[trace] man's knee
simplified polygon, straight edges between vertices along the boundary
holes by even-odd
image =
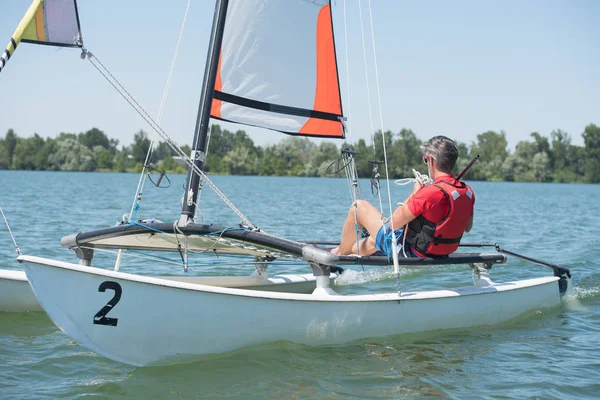
[[[369,204],[368,201],[360,199],[358,199],[353,202],[350,208],[351,213],[352,212],[355,210],[359,210],[363,208],[364,208],[365,203]]]

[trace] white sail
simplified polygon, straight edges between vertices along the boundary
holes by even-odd
[[[334,43],[330,3],[326,0],[229,0],[211,112],[212,117],[234,122],[261,127],[297,135],[343,138],[342,111]]]

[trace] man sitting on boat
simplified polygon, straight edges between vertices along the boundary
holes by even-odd
[[[453,141],[444,136],[437,136],[430,139],[422,148],[424,161],[428,166],[429,176],[433,179],[433,183],[425,186],[417,179],[412,193],[407,200],[394,211],[390,220],[384,217],[375,207],[365,200],[358,200],[351,206],[343,227],[340,245],[331,251],[336,255],[358,254],[366,257],[380,251],[391,259],[393,250],[391,225],[395,228],[395,233],[399,256],[410,257],[444,257],[455,251],[464,232],[469,232],[472,226],[475,197],[471,187],[455,179],[452,173],[458,157],[458,151]],[[365,228],[369,236],[357,242],[355,235]]]

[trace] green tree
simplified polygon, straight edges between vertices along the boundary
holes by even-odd
[[[113,166],[114,162],[114,154],[111,148],[105,148],[99,145],[93,147],[92,152],[93,150],[93,156],[96,161],[97,168],[105,170],[111,170]]]
[[[472,179],[491,180],[501,180],[501,168],[504,161],[508,156],[506,136],[504,132],[498,133],[492,131],[488,131],[481,134],[477,135],[477,142],[471,144],[470,159],[480,154],[480,161],[472,167]]]
[[[569,134],[560,130],[551,131],[551,142],[553,159],[554,163],[553,168],[553,180],[556,182],[576,182],[581,180],[583,173],[577,171],[579,163],[577,153],[577,147],[571,144],[571,138]]]
[[[86,132],[78,134],[78,139],[80,143],[90,149],[90,150],[97,146],[101,146],[102,148],[109,149],[110,147],[110,141],[103,131],[96,128],[92,128]]]
[[[36,163],[37,153],[42,150],[44,143],[44,139],[40,137],[36,132],[33,137],[27,138],[18,138],[16,146],[15,145],[12,161],[12,168],[19,170],[36,170]]]
[[[11,165],[9,156],[4,139],[0,139],[0,170],[2,170],[9,169]]]
[[[245,147],[240,146],[230,151],[223,157],[222,164],[225,173],[233,175],[246,175],[252,173],[253,165],[249,149]]]
[[[56,141],[56,147],[55,152],[48,157],[48,161],[49,169],[65,171],[94,171],[96,168],[96,164],[91,150],[82,144],[77,139],[68,136],[64,136],[63,139]]]
[[[115,162],[113,165],[113,171],[120,172],[126,172],[127,167],[128,163],[128,155],[129,155],[125,148],[123,148],[122,151],[118,152],[115,158]]]
[[[284,169],[284,160],[280,159],[277,155],[277,146],[273,145],[266,148],[263,154],[262,160],[260,166],[259,175],[269,176],[276,175]]]
[[[4,144],[8,155],[9,165],[13,166],[12,165],[14,152],[16,147],[18,138],[16,134],[13,130],[14,129],[9,129],[5,136],[4,140]]]
[[[478,154],[479,154],[482,162],[489,162],[493,160],[498,156],[502,162],[508,156],[506,135],[505,132],[497,133],[493,131],[487,131],[487,132],[477,135],[477,142],[472,145],[471,152],[471,158]]]
[[[332,164],[336,159],[340,157],[340,151],[334,143],[328,142],[322,142],[320,145],[310,152],[307,165],[306,164],[304,175],[307,176],[327,176],[328,174],[326,171],[328,166]],[[330,171],[331,173],[335,171]]]
[[[564,132],[559,129],[551,132],[551,143],[554,162],[554,168],[557,170],[563,170],[568,167],[569,167],[570,161],[568,158],[568,151],[571,144],[571,139],[568,133]]]
[[[177,164],[174,160],[172,156],[166,156],[162,161],[159,166],[159,170],[163,171],[164,172],[170,172],[175,170],[177,166]]]
[[[372,172],[372,168],[368,161],[373,158],[373,151],[372,146],[367,146],[364,139],[360,139],[353,147],[353,151],[357,153],[355,157],[356,168],[359,177],[363,178],[370,177]]]
[[[51,139],[52,138],[47,138],[44,143],[41,149],[36,153],[35,160],[35,170],[53,170],[52,166],[48,162],[49,157],[56,152],[57,145],[55,140]]]
[[[389,153],[388,164],[391,175],[395,178],[414,177],[412,169],[423,170],[422,154],[421,149],[422,142],[417,137],[415,133],[409,129],[402,129],[398,135],[393,135],[396,139],[390,146],[386,146]]]
[[[144,163],[150,147],[150,140],[147,133],[141,130],[134,134],[134,142],[131,147],[131,154],[133,157],[133,163]]]
[[[172,157],[175,153],[174,152],[169,145],[165,142],[159,142],[159,143],[155,145],[153,152],[153,161],[159,162],[160,161],[170,156]]]
[[[582,135],[584,139],[585,147],[585,178],[587,182],[594,183],[600,183],[600,127],[593,124],[586,126]]]
[[[544,152],[539,152],[534,155],[532,162],[532,171],[537,182],[547,182],[550,178],[550,161],[548,155],[548,153]]]

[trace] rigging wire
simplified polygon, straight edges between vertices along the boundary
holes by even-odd
[[[346,147],[343,151],[342,157],[346,174],[348,187],[354,211],[356,237],[355,241],[358,253],[360,254],[360,250],[359,243],[362,235],[362,231],[358,229],[358,210],[356,201],[363,196],[361,195],[358,179],[358,173],[355,160],[355,154],[344,144],[342,146]],[[343,10],[344,18],[344,34],[346,74],[347,99],[348,120],[347,125],[348,137],[351,142],[352,137],[351,122],[350,123],[351,111],[351,93],[349,59],[349,52],[347,26],[347,8],[346,0],[344,0],[344,6]],[[349,163],[344,159],[349,158]]]
[[[344,0],[344,32],[345,54],[346,73],[346,77],[347,99],[347,120],[346,122],[348,135],[350,140],[352,139],[351,120],[351,99],[350,80],[349,57],[348,37],[347,30],[347,19],[346,0]]]
[[[16,242],[15,238],[10,227],[6,217],[3,211],[1,205],[0,207],[0,213],[1,213],[8,230],[9,233],[12,239],[13,243],[15,247],[16,253],[17,251],[18,256],[22,255],[22,253],[19,247]]]
[[[343,10],[344,18],[344,36],[346,77],[347,99],[347,123],[346,121],[348,135],[348,139],[351,141],[352,137],[351,120],[351,107],[350,84],[349,55],[348,37],[347,30],[347,13],[346,0],[344,0],[344,6]],[[356,191],[351,190],[353,189],[350,173],[348,175],[348,169],[346,169],[346,174],[348,186],[349,191],[352,202],[356,201]],[[354,216],[357,218],[357,215]]]
[[[195,212],[194,219],[196,222],[199,214],[201,219],[201,223],[204,223],[204,217],[202,212],[200,208],[200,202],[203,190],[203,180],[201,175],[200,177],[198,187],[198,194],[195,204],[194,202]],[[204,158],[204,165],[208,165],[208,157],[211,135],[212,127],[209,127],[207,134],[207,141]],[[182,201],[183,203],[183,196]]]
[[[195,173],[202,177],[213,190],[229,208],[237,214],[245,225],[252,229],[257,229],[233,204],[207,176],[203,171],[198,168],[190,158],[153,119],[147,112],[108,70],[95,54],[93,54],[86,49],[82,47],[82,51],[86,54],[89,61],[98,71],[132,107],[152,128],[156,129],[157,132],[181,159],[185,161],[188,166]]]
[[[175,50],[163,92],[159,108],[156,119],[157,123],[160,123],[166,103],[177,58],[183,33],[185,27],[191,1],[192,0],[188,0],[178,38],[175,46]],[[142,170],[130,212],[129,219],[132,219],[139,207],[142,198],[142,194],[146,179],[146,175],[145,173],[152,155],[157,135],[157,130],[153,129],[152,139],[143,165]]]
[[[398,253],[396,236],[392,218],[391,217],[393,212],[392,207],[389,172],[386,148],[385,139],[385,135],[382,110],[380,89],[376,51],[374,29],[371,4],[371,0],[368,0],[369,19],[370,23],[371,31],[373,58],[374,62],[376,83],[379,112],[382,136],[384,160],[386,172],[386,178],[390,216],[390,227],[392,234],[393,261],[394,265],[394,272],[396,277],[398,293],[400,293],[399,266],[398,261]],[[362,22],[362,15],[361,17],[361,24]]]
[[[371,142],[373,146],[374,159],[376,159],[376,145],[374,135],[374,128],[372,112],[371,99],[369,84],[368,67],[366,49],[364,30],[362,7],[361,1],[359,0],[358,4],[359,6],[359,12],[361,32],[361,36],[365,74],[368,104],[369,116],[370,130]],[[382,214],[382,220],[383,218],[383,204],[380,192],[378,190],[379,209]],[[382,130],[382,136],[384,136],[384,132]]]
[[[129,220],[135,219],[136,214],[139,209],[143,195],[143,191],[146,180],[146,169],[147,169],[152,155],[157,133],[157,129],[153,129],[152,139],[144,162],[136,190],[134,196],[128,219]],[[188,0],[182,24],[180,30],[169,72],[161,100],[158,113],[156,118],[159,123],[161,119],[167,99],[174,68],[180,47],[181,40],[186,22],[191,0]],[[124,250],[120,248],[114,267],[115,272],[119,270]],[[84,57],[86,53],[82,53],[82,57]],[[90,59],[91,55],[87,58]]]

